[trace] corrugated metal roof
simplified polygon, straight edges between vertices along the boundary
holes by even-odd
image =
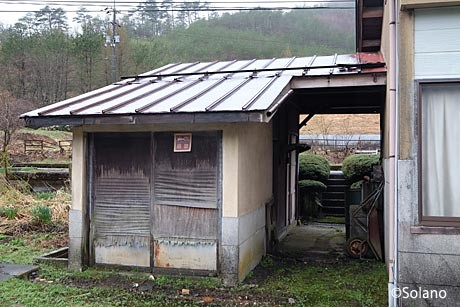
[[[307,77],[364,73],[385,72],[382,55],[378,53],[361,53],[342,55],[282,58],[251,60],[181,63],[170,64],[155,70],[127,78],[121,81],[93,91],[33,111],[22,115],[23,117],[80,116],[133,114],[184,113],[228,111],[232,112],[261,111],[269,109],[283,94],[293,76]]]

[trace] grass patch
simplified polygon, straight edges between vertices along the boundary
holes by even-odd
[[[56,130],[37,129],[23,128],[25,129],[21,129],[17,132],[22,133],[27,133],[47,136],[57,141],[64,140],[71,140],[72,138],[72,134],[71,132]]]
[[[19,208],[15,207],[0,207],[0,217],[2,217],[6,218],[10,220],[14,219],[16,217],[19,210]]]
[[[59,225],[65,227],[68,221],[68,211],[70,208],[71,197],[69,192],[64,190],[59,190],[54,193],[43,193],[36,195],[32,194],[26,184],[22,187],[13,187],[0,176],[0,213],[12,207],[17,208],[15,220],[9,220],[4,218],[0,219],[0,233],[9,234],[21,233],[24,229],[29,230],[30,226],[36,224]]]
[[[136,272],[122,272],[109,269],[100,269],[90,268],[82,272],[74,272],[42,263],[38,279],[30,281],[15,279],[0,283],[0,301],[7,306],[21,305],[28,306],[202,306],[204,297],[212,297],[214,306],[257,305],[270,306],[287,306],[290,298],[293,306],[387,306],[387,293],[386,288],[387,276],[384,264],[373,261],[367,261],[326,264],[294,263],[267,256],[248,278],[249,280],[235,288],[224,288],[218,278],[211,278],[156,276],[153,282],[149,277],[150,273]],[[20,239],[0,235],[0,262],[6,259],[14,259],[14,263],[30,263],[32,256],[45,252],[44,248],[39,247],[52,238],[54,234],[30,233]],[[147,283],[151,284],[150,290],[140,290],[139,286]],[[190,295],[181,295],[181,289],[190,289]]]
[[[150,295],[139,295],[126,290],[99,288],[85,289],[64,285],[57,283],[51,284],[32,282],[17,279],[13,279],[0,284],[0,301],[8,306],[22,305],[27,306],[171,306],[167,298],[160,294]]]
[[[41,205],[36,205],[38,206],[33,207],[31,212],[33,220],[36,224],[45,225],[50,223],[52,218],[52,211],[49,207]]]
[[[51,247],[47,244],[42,244],[46,242],[57,235],[53,234],[49,234],[37,232],[30,232],[22,236],[10,236],[2,235],[0,238],[0,262],[4,263],[23,264],[29,264],[33,263],[34,258],[52,250],[55,247]]]
[[[369,262],[357,262],[315,266],[307,265],[293,265],[285,267],[277,267],[270,275],[265,283],[257,288],[259,292],[262,291],[276,294],[280,296],[294,298],[298,306],[385,306],[387,303],[387,293],[386,288],[387,276],[384,264],[371,261]]]
[[[56,197],[56,193],[54,192],[43,192],[35,194],[35,198],[38,200],[48,200],[52,199]]]

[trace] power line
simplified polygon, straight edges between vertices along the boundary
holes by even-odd
[[[207,8],[187,9],[183,8],[164,9],[153,9],[141,10],[144,12],[217,12],[240,11],[272,11],[295,10],[342,10],[355,9],[351,6],[336,6],[332,7],[326,6],[318,6],[316,7],[237,7],[225,8],[221,7],[217,8]],[[50,13],[54,11],[50,10],[12,10],[0,9],[0,13],[37,13],[41,12]],[[87,10],[84,12],[91,13],[100,13],[104,10]],[[132,11],[125,9],[118,9],[118,12],[132,13]],[[78,10],[67,10],[65,12],[70,13],[74,13],[81,12]]]
[[[225,1],[218,0],[216,1],[207,1],[203,2],[197,1],[173,1],[172,4],[179,3],[191,4],[196,3],[211,4],[215,3],[220,4],[243,4],[262,3],[266,4],[277,3],[301,3],[305,4],[324,3],[342,3],[347,2],[354,3],[353,0],[301,0],[298,1],[294,0],[275,0],[271,1],[263,0],[257,0],[244,2],[242,1],[231,1],[233,0]],[[109,1],[89,1],[67,0],[69,1],[62,0],[52,1],[54,0],[38,1],[26,0],[22,1],[4,0],[1,3],[12,4],[21,4],[42,5],[48,3],[55,5],[61,4],[64,5],[92,4],[96,4],[100,6],[112,6],[112,3]],[[150,3],[142,2],[116,1],[117,6],[124,5],[139,5],[148,4]],[[162,2],[154,2],[155,5],[162,4]]]
[[[239,4],[243,5],[262,4],[268,5],[275,4],[297,4],[299,5],[289,7],[302,7],[301,4],[305,7],[314,7],[323,4],[322,5],[339,3],[343,5],[346,4],[354,5],[354,1],[350,0],[333,0],[327,1],[323,0],[313,1],[294,1],[290,0],[284,1],[268,1],[253,1],[249,2],[231,1],[217,1],[203,2],[201,8],[236,8],[240,8],[235,6],[222,6],[225,4]],[[97,7],[112,6],[106,2],[95,2],[75,1],[63,2],[62,0],[58,1],[44,1],[40,2],[20,1],[11,2],[7,0],[2,0],[0,3],[4,4],[27,5],[41,6],[46,5],[72,7],[78,6],[91,7]],[[192,4],[200,4],[200,2],[176,1],[170,3],[155,3],[155,8],[172,8],[177,7],[182,8],[185,6]],[[122,2],[122,3],[117,2],[117,7],[130,8],[146,8],[145,3]],[[241,6],[244,8],[252,8],[249,6]],[[223,7],[215,6],[216,5],[220,5]]]

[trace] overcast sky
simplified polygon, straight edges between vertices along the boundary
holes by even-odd
[[[29,12],[37,11],[47,5],[54,8],[61,7],[67,12],[68,22],[72,27],[72,20],[75,15],[75,11],[83,4],[87,10],[91,11],[91,15],[97,15],[104,16],[104,8],[113,6],[113,1],[91,0],[61,0],[62,2],[55,4],[58,0],[38,1],[40,0],[0,0],[0,22],[4,24],[14,24],[17,20],[25,15]],[[228,8],[233,7],[253,7],[257,6],[268,7],[291,7],[308,5],[308,2],[319,5],[324,4],[324,1],[328,1],[335,2],[334,5],[348,6],[352,6],[353,0],[344,0],[349,2],[337,2],[343,0],[304,0],[296,2],[293,0],[255,0],[251,1],[243,0],[207,0],[213,6]],[[126,14],[128,9],[132,9],[142,1],[138,0],[116,0],[116,7],[121,10],[121,14]],[[175,0],[178,1],[188,1],[186,0]],[[233,2],[231,3],[221,3],[223,2]],[[221,2],[219,3],[212,3],[214,2]],[[160,3],[162,0],[158,0]]]

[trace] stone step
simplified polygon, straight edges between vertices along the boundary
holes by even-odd
[[[329,177],[329,179],[345,179],[344,175],[342,174],[333,174],[331,173]]]
[[[340,207],[345,208],[345,200],[341,199],[323,199],[321,203],[322,203],[323,207]]]
[[[323,199],[345,199],[345,191],[335,191],[337,192],[325,191],[327,192],[323,192],[322,195]]]
[[[344,193],[348,187],[347,185],[327,185],[327,189],[326,192],[340,192]]]
[[[326,183],[326,185],[346,185],[347,183],[345,179],[328,179]]]
[[[341,216],[339,217],[341,217],[345,215],[345,208],[343,207],[323,207],[322,209],[322,213],[325,215]]]

